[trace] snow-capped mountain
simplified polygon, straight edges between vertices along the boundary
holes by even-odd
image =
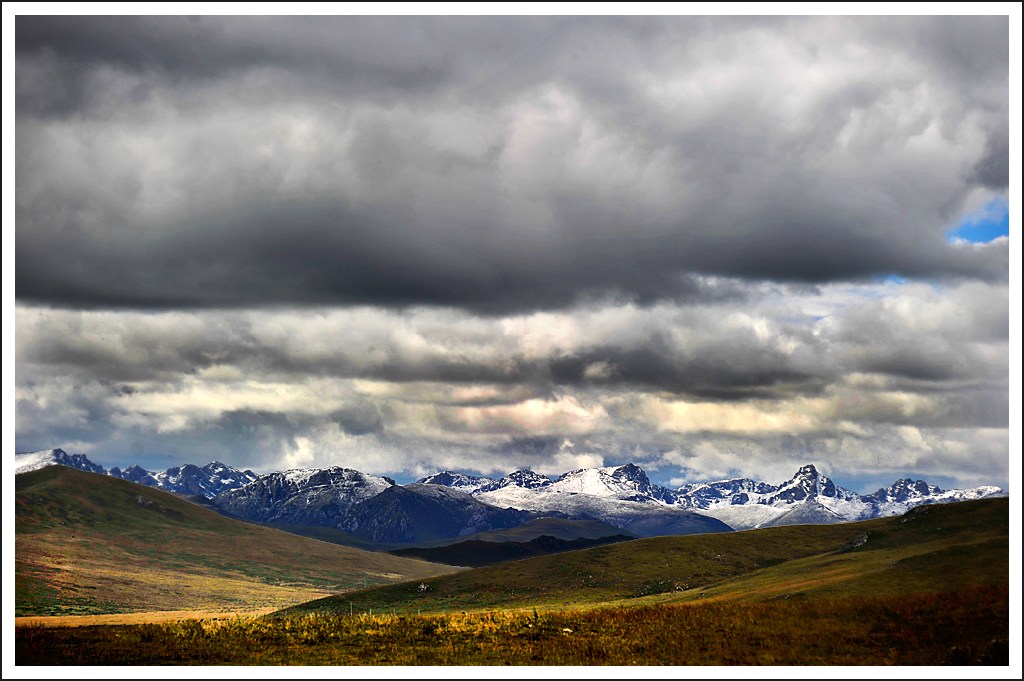
[[[642,535],[646,532],[669,532],[674,526],[672,514],[684,510],[717,519],[734,529],[746,529],[776,525],[843,522],[900,514],[917,505],[974,499],[1005,494],[1000,488],[990,487],[945,491],[921,481],[899,480],[890,487],[864,496],[838,485],[809,464],[800,468],[791,479],[777,485],[745,478],[688,484],[674,490],[652,484],[642,469],[632,463],[623,466],[583,469],[568,472],[553,481],[531,471],[518,471],[494,483],[472,490],[473,495],[490,504],[540,512],[561,512],[574,517],[598,519]]]
[[[243,486],[218,495],[212,500],[215,505],[226,512],[246,520],[259,522],[330,527],[341,527],[350,509],[361,501],[376,496],[396,483],[388,478],[367,475],[355,470],[341,467],[323,468],[296,469],[264,475]]]
[[[898,480],[887,488],[882,488],[867,497],[879,503],[904,503],[936,496],[943,494],[943,490],[922,480],[914,481],[908,478]]]
[[[377,543],[414,543],[464,536],[479,532],[517,527],[535,518],[536,514],[507,508],[498,508],[485,503],[463,491],[441,485],[414,483],[403,486],[395,485],[372,497],[365,499],[350,510],[339,527],[360,538]]]
[[[868,495],[861,495],[837,485],[829,478],[819,473],[813,465],[805,465],[789,480],[777,486],[744,478],[686,485],[676,490],[678,504],[719,519],[737,529],[745,529],[785,524],[838,522],[853,521],[900,514],[917,505],[967,500],[1006,494],[1001,488],[988,486],[969,489],[944,491],[923,481],[899,480],[889,487]]]
[[[539,491],[509,485],[499,489],[475,494],[478,499],[492,505],[531,511],[544,515],[564,515],[571,518],[599,520],[641,537],[708,532],[723,532],[732,530],[730,526],[713,518],[686,509],[660,504],[655,501],[640,501],[597,496],[592,494],[545,489]]]
[[[789,502],[797,502],[821,497],[847,501],[860,499],[859,494],[838,486],[830,479],[820,474],[813,465],[805,465],[798,470],[794,477],[781,485],[767,497],[766,503]]]
[[[553,481],[530,470],[517,471],[486,487],[481,488],[472,494],[485,503],[544,514],[563,514],[573,518],[599,520],[639,536],[729,531],[728,525],[685,509],[668,506],[662,500],[665,494],[652,485],[643,470],[631,463],[624,466],[573,470]]]
[[[112,476],[131,481],[136,483],[159,488],[160,484],[155,473],[149,471],[144,469],[138,465],[133,465],[123,470],[115,466],[110,469],[107,473]]]
[[[644,470],[631,463],[621,466],[574,470],[563,474],[547,489],[557,491],[630,501],[635,501],[643,503],[661,501],[665,495],[659,492],[665,489],[652,485]]]
[[[426,484],[442,486],[470,493],[496,483],[492,478],[473,476],[450,471],[442,471],[442,472],[431,475],[416,481],[419,484]]]
[[[150,472],[133,465],[122,472],[115,467],[108,470],[109,475],[125,479],[170,491],[188,495],[196,495],[211,499],[226,491],[236,489],[257,479],[258,475],[250,470],[241,470],[215,461],[200,467],[190,464],[178,467],[173,467],[161,472]]]
[[[104,473],[103,467],[93,463],[84,454],[69,454],[61,448],[29,452],[20,452],[15,454],[15,470],[17,474],[25,473],[52,465],[63,465],[97,473]]]
[[[16,454],[16,472],[21,473],[51,465],[63,465],[110,476],[184,495],[198,495],[210,499],[225,491],[237,488],[254,480],[259,476],[250,470],[242,470],[214,461],[202,467],[189,464],[159,472],[148,471],[137,465],[133,465],[123,470],[117,467],[106,470],[101,466],[92,462],[83,454],[68,454],[63,449],[56,449]]]
[[[482,492],[489,492],[510,486],[525,489],[539,489],[549,487],[552,483],[551,479],[528,469],[521,469],[509,474],[500,479],[482,487],[477,491]]]
[[[673,490],[652,483],[641,468],[633,464],[572,470],[553,479],[525,468],[496,479],[445,471],[401,487],[392,480],[341,467],[298,469],[259,476],[215,461],[202,467],[189,464],[154,473],[137,466],[107,471],[84,456],[57,449],[15,454],[18,474],[50,465],[66,465],[180,493],[205,497],[221,511],[250,521],[339,528],[371,541],[395,543],[509,527],[540,516],[599,520],[639,536],[724,531],[774,525],[843,522],[900,514],[918,505],[960,501],[1007,494],[997,486],[944,490],[920,480],[904,479],[864,496],[836,484],[810,464],[801,467],[792,478],[778,485],[746,478],[688,484]]]
[[[900,479],[887,488],[883,488],[863,498],[871,501],[879,510],[879,515],[894,515],[901,514],[917,505],[940,503],[946,503],[991,497],[1006,496],[1006,492],[999,487],[991,486],[982,486],[966,489],[945,490],[921,480]]]
[[[752,495],[765,495],[776,489],[767,483],[753,480],[748,478],[738,478],[724,481],[692,483],[679,488],[675,492],[675,503],[689,507],[698,508],[705,508],[723,501],[733,504],[744,504],[748,503]]]

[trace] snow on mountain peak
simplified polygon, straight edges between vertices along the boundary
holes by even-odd
[[[839,486],[809,463],[800,467],[792,478],[778,485],[746,478],[694,483],[671,490],[652,483],[642,468],[632,463],[619,466],[575,469],[552,479],[528,469],[518,470],[498,480],[445,470],[417,481],[433,489],[421,490],[421,495],[440,498],[471,496],[491,505],[572,516],[608,519],[692,511],[713,517],[739,530],[776,524],[838,522],[896,515],[922,504],[943,503],[1007,495],[1003,489],[989,486],[945,491],[924,481],[902,478],[870,495],[861,495]],[[334,516],[397,485],[393,480],[342,467],[294,469],[261,475],[213,461],[201,468],[191,464],[152,473],[135,464],[122,471],[115,467],[108,472],[84,456],[56,449],[15,453],[16,472],[22,473],[57,464],[83,469],[179,493],[203,495],[228,512],[264,521],[287,522],[314,517],[330,525]]]
[[[800,468],[792,478],[780,485],[767,503],[778,501],[795,502],[823,497],[847,500],[859,499],[859,495],[836,485],[831,479],[819,473],[813,464],[806,464]]]
[[[586,494],[598,497],[637,501],[652,502],[657,500],[657,495],[646,474],[640,467],[632,463],[621,466],[579,469],[562,474],[549,488],[554,491],[578,494]]]
[[[909,478],[904,478],[896,481],[887,488],[881,488],[870,496],[880,502],[904,502],[909,500],[942,494],[944,490],[934,485],[930,485],[922,480],[915,481]]]
[[[53,465],[63,465],[101,474],[105,472],[102,467],[92,462],[83,454],[69,454],[61,448],[55,449],[15,453],[15,470],[16,474],[29,472]]]
[[[527,489],[534,489],[551,486],[552,482],[548,477],[539,474],[529,469],[521,469],[507,475],[493,484],[482,488],[482,491],[486,491],[511,486]]]
[[[495,481],[489,478],[468,475],[450,471],[443,471],[418,480],[417,483],[424,484],[438,485],[471,493],[485,486],[493,484]]]

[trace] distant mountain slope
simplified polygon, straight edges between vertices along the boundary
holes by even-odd
[[[57,449],[15,453],[15,469],[16,475],[29,472],[53,465],[61,465],[98,473],[104,473],[103,467],[91,462],[84,454],[69,454],[62,449]]]
[[[517,527],[534,518],[533,514],[513,509],[491,506],[464,492],[440,486],[413,483],[405,486],[394,486],[375,496],[368,498],[351,509],[341,528],[362,539],[383,543],[403,543],[408,544],[426,542],[484,531]]]
[[[455,472],[447,471],[442,472],[431,475],[416,481],[417,483],[439,485],[465,492],[471,493],[483,487],[489,486],[495,482],[492,478],[473,476]]]
[[[377,583],[426,577],[452,571],[450,567],[333,545],[233,520],[163,491],[115,478],[59,465],[19,474],[15,483],[15,604],[17,614],[74,614],[196,608],[229,610],[288,605],[320,594]]]
[[[242,470],[214,461],[201,467],[190,464],[178,467],[172,467],[160,472],[148,472],[135,465],[121,472],[116,466],[108,471],[109,475],[169,491],[186,495],[194,495],[211,499],[227,491],[239,488],[256,480],[259,476],[250,470]]]
[[[396,549],[390,552],[394,555],[418,558],[428,561],[456,566],[477,567],[515,560],[589,548],[631,540],[635,538],[624,535],[614,535],[596,539],[579,538],[571,540],[565,540],[550,536],[541,536],[525,542],[491,542],[476,540],[463,541],[441,547]]]
[[[843,522],[898,515],[918,505],[945,503],[1005,495],[1004,491],[997,487],[987,486],[969,489],[945,491],[922,481],[900,480],[870,495],[861,495],[837,485],[829,478],[819,473],[813,465],[805,465],[789,480],[777,486],[744,478],[687,485],[676,490],[676,504],[722,520],[736,529],[773,526],[780,524]]]
[[[102,474],[188,496],[200,496],[210,499],[225,491],[243,486],[260,477],[250,470],[241,470],[216,461],[201,467],[190,464],[157,472],[146,470],[135,464],[123,470],[114,466],[108,471],[91,461],[84,454],[70,454],[59,448],[50,450],[15,453],[16,473],[27,472],[51,465],[62,465]]]
[[[662,505],[653,500],[639,501],[556,490],[549,487],[538,488],[526,488],[513,484],[507,484],[496,489],[477,492],[475,496],[489,504],[527,510],[542,514],[562,513],[574,518],[598,520],[639,536],[651,536],[708,532],[729,532],[732,528],[719,520],[683,509],[674,508]]]
[[[213,499],[215,505],[234,516],[254,522],[331,527],[342,529],[349,511],[360,502],[373,497],[395,485],[394,481],[387,478],[367,475],[352,469],[340,467],[319,469],[297,469],[264,475],[244,486],[224,492]]]
[[[565,540],[571,540],[583,538],[594,539],[612,536],[624,533],[621,529],[600,521],[547,517],[541,517],[530,521],[520,526],[513,528],[480,532],[465,536],[463,540],[477,540],[489,542],[525,542],[543,536],[550,536]],[[456,543],[453,540],[445,540],[444,544]],[[419,546],[430,546],[433,544],[419,544]]]
[[[585,469],[579,469],[562,474],[547,489],[551,491],[587,495],[618,500],[644,502],[655,501],[672,503],[675,495],[665,488],[652,484],[644,471],[639,467],[631,463],[622,466]]]
[[[426,588],[392,585],[317,600],[289,609],[288,613],[340,611],[349,607],[416,612],[595,605],[705,600],[769,600],[779,598],[812,598],[817,594],[853,596],[886,594],[951,593],[978,586],[1008,586],[1009,577],[1009,502],[1004,497],[914,508],[907,515],[840,524],[786,526],[737,532],[650,538],[483,567],[462,573],[424,580]]]

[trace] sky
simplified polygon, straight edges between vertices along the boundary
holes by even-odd
[[[1011,338],[1011,309],[1019,310],[1019,239],[1008,232],[1019,193],[1019,89],[1011,95],[1009,19],[1005,16],[261,16],[18,16],[14,28],[14,189],[4,196],[14,220],[13,324],[15,451],[62,447],[108,467],[139,464],[151,470],[215,460],[259,472],[336,464],[406,482],[445,469],[497,477],[522,467],[553,475],[577,468],[636,463],[665,486],[742,475],[778,483],[809,462],[847,487],[866,492],[907,476],[948,487],[1010,484],[1011,399],[1019,387],[1019,331]]]

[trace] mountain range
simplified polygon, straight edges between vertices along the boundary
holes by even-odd
[[[809,464],[801,467],[791,479],[779,485],[743,478],[689,484],[673,489],[651,483],[645,472],[634,464],[569,471],[553,479],[524,468],[496,480],[446,470],[406,485],[343,467],[298,469],[261,475],[214,461],[204,466],[187,465],[153,473],[136,466],[106,471],[83,456],[58,449],[16,454],[16,468],[19,473],[55,463],[120,478],[196,498],[227,515],[254,522],[286,526],[334,528],[360,542],[393,546],[422,544],[466,537],[476,533],[514,528],[542,517],[600,521],[638,537],[718,532],[784,525],[846,522],[901,514],[916,506],[1007,495],[999,487],[986,486],[968,489],[944,490],[920,480],[903,479],[864,496],[838,485]]]

